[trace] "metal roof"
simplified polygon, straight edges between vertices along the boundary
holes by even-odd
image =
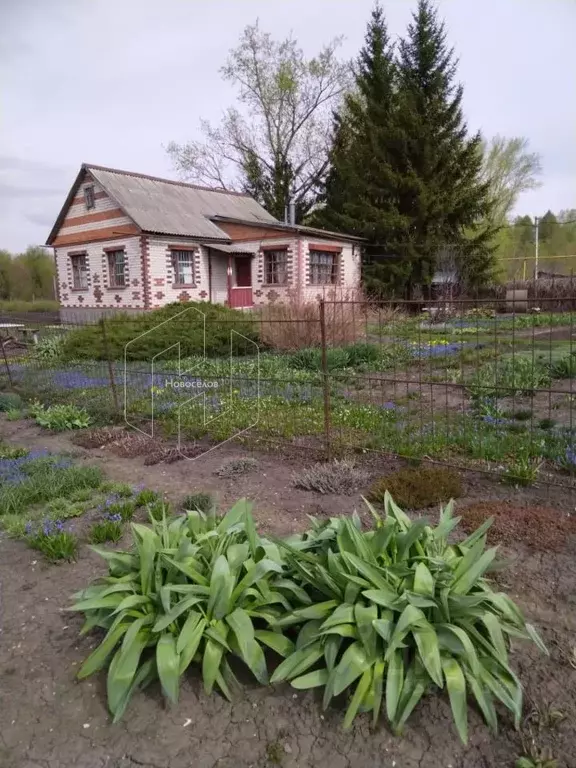
[[[205,247],[209,247],[220,252],[228,254],[247,255],[253,255],[255,252],[253,248],[251,249],[239,244],[233,245],[221,243],[208,242],[206,243],[202,243]]]
[[[166,235],[183,236],[230,243],[231,237],[218,226],[218,220],[260,226],[286,232],[309,234],[351,241],[361,241],[362,238],[324,231],[309,227],[288,225],[277,220],[249,195],[231,191],[208,188],[182,182],[90,164],[83,164],[70,191],[47,240],[48,246],[54,241],[70,206],[87,173],[93,177],[143,232]]]
[[[148,176],[92,166],[86,168],[134,222],[145,232],[230,240],[229,236],[208,219],[218,215],[241,219],[253,223],[275,223],[275,219],[251,197],[233,192],[214,190]]]

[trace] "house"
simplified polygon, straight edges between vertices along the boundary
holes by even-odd
[[[79,311],[94,318],[115,311],[141,311],[158,308],[176,301],[210,301],[238,308],[249,308],[294,297],[307,301],[318,299],[335,289],[344,294],[360,287],[361,239],[278,221],[247,194],[202,187],[126,171],[83,164],[46,243],[55,250],[58,293],[62,318],[78,317]]]

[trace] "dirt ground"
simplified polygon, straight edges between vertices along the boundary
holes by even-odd
[[[517,600],[541,632],[551,652],[548,659],[532,646],[518,643],[512,661],[526,688],[525,717],[522,733],[515,732],[506,713],[502,713],[500,735],[492,738],[477,713],[469,712],[469,746],[458,743],[445,696],[430,695],[413,713],[402,738],[393,737],[383,724],[373,730],[366,716],[360,716],[348,733],[341,730],[342,712],[332,708],[323,713],[317,695],[297,693],[287,686],[275,688],[246,687],[244,698],[232,705],[217,695],[205,697],[198,676],[190,675],[183,684],[179,705],[167,708],[156,688],[136,695],[120,725],[111,725],[105,703],[105,674],[77,684],[74,673],[96,643],[95,635],[79,638],[80,617],[65,612],[70,594],[104,571],[103,563],[83,545],[78,563],[56,566],[45,564],[33,550],[0,534],[0,768],[263,768],[278,765],[287,768],[510,768],[530,743],[531,733],[538,748],[548,748],[561,768],[576,768],[576,541],[568,536],[562,551],[550,555],[518,546],[503,552],[512,559],[509,569],[498,573],[498,582]],[[142,457],[124,460],[103,449],[87,450],[72,445],[69,435],[52,435],[27,422],[0,422],[0,437],[12,444],[74,453],[80,461],[102,466],[111,480],[146,484],[176,502],[189,492],[213,490],[223,506],[245,495],[255,501],[255,516],[263,528],[282,534],[306,526],[306,514],[342,514],[361,507],[360,496],[322,496],[292,488],[291,474],[310,463],[305,455],[253,454],[260,467],[248,475],[226,480],[213,474],[228,458],[248,455],[238,447],[222,446],[196,460],[145,466]],[[517,492],[481,476],[466,475],[462,506],[478,500],[512,500],[516,505],[542,503],[564,511],[574,511],[575,497],[565,489],[528,488]],[[397,463],[374,457],[367,465],[374,477],[398,467]]]

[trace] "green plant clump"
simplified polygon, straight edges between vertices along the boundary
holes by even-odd
[[[163,353],[163,360],[178,358],[180,352],[183,357],[206,354],[230,356],[230,332],[234,330],[248,341],[237,342],[233,353],[240,355],[253,355],[255,350],[253,342],[259,342],[258,324],[249,320],[243,312],[207,302],[171,303],[160,309],[136,316],[120,313],[106,320],[104,330],[101,323],[85,327],[67,334],[62,352],[66,359],[117,360],[135,360],[150,361],[155,355]],[[174,339],[180,339],[179,350],[174,346]]]
[[[17,394],[13,393],[8,393],[4,392],[0,394],[0,412],[5,412],[16,409],[21,409],[23,406],[22,398]]]
[[[292,608],[287,596],[293,592],[306,596],[293,581],[286,580],[271,587],[272,577],[284,571],[277,546],[258,537],[248,503],[241,500],[221,520],[193,511],[169,521],[165,518],[149,527],[132,523],[135,546],[131,552],[110,552],[94,549],[108,561],[109,574],[78,594],[72,610],[82,611],[86,617],[83,633],[100,626],[107,635],[79,670],[79,677],[84,678],[99,670],[111,659],[108,674],[108,704],[114,719],[119,720],[134,690],[159,678],[165,697],[174,702],[178,699],[179,678],[193,662],[201,666],[205,690],[209,694],[216,685],[229,700],[239,685],[229,663],[230,656],[240,657],[260,683],[266,684],[269,678],[263,648],[267,645],[286,657],[295,647],[281,632],[270,630],[270,624]]]
[[[522,686],[509,664],[510,638],[531,639],[546,653],[542,640],[507,595],[494,591],[484,576],[494,562],[497,548],[486,549],[486,535],[491,519],[458,545],[448,545],[448,537],[457,524],[451,503],[441,511],[439,524],[433,529],[425,519],[411,521],[387,494],[384,501],[385,517],[381,518],[373,507],[369,508],[377,523],[372,531],[362,532],[359,517],[334,519],[312,533],[283,543],[289,571],[300,574],[301,582],[314,603],[294,611],[276,622],[277,629],[299,627],[295,651],[282,662],[272,675],[271,682],[290,681],[295,689],[322,688],[324,708],[335,697],[348,691],[351,695],[344,720],[345,727],[350,726],[358,712],[371,712],[375,724],[383,709],[395,733],[399,733],[419,700],[434,687],[447,690],[457,731],[463,742],[467,742],[467,694],[474,698],[492,732],[497,728],[496,700],[512,711],[517,727],[520,723],[522,708]]]
[[[260,683],[289,681],[295,689],[322,688],[324,708],[338,695],[349,695],[344,724],[348,728],[358,712],[371,712],[375,723],[382,711],[398,734],[422,697],[435,688],[447,690],[458,734],[467,741],[467,696],[473,697],[491,730],[497,730],[496,702],[511,710],[518,727],[522,711],[522,686],[509,664],[510,638],[531,640],[547,652],[539,636],[507,594],[494,591],[485,574],[494,566],[497,548],[486,549],[486,535],[491,519],[459,544],[449,545],[447,540],[457,524],[451,503],[442,510],[436,528],[423,519],[412,522],[386,494],[383,518],[368,504],[376,526],[364,531],[358,514],[316,523],[304,534],[273,541],[257,535],[249,504],[242,499],[222,519],[196,512],[152,523],[152,527],[132,524],[135,547],[126,553],[94,549],[107,560],[109,574],[75,595],[73,610],[85,614],[84,634],[98,627],[107,633],[79,671],[82,679],[108,666],[107,700],[115,722],[121,717],[132,694],[158,678],[165,696],[174,703],[178,698],[179,680],[192,663],[200,668],[207,694],[216,686],[231,701],[239,686],[230,663],[232,656],[241,659]],[[284,659],[269,678],[265,650],[270,648]]]
[[[123,532],[121,519],[119,515],[109,515],[102,520],[95,522],[92,526],[89,533],[89,539],[92,544],[101,544],[109,541],[115,543],[119,541]]]
[[[210,512],[214,505],[214,500],[211,494],[206,492],[197,492],[199,493],[190,494],[184,498],[182,505],[182,509],[186,511],[191,510],[195,510],[206,514]]]
[[[456,498],[460,497],[463,491],[461,478],[453,469],[443,467],[423,466],[400,470],[376,481],[368,495],[368,499],[375,503],[381,503],[387,491],[396,500],[401,507],[408,509],[421,509]]]
[[[63,524],[59,521],[50,520],[46,520],[37,526],[31,523],[26,528],[26,540],[29,546],[39,551],[51,562],[66,561],[71,561],[76,559],[78,548],[78,542],[76,537],[70,532],[64,530]]]
[[[60,404],[47,407],[40,404],[34,404],[32,413],[37,424],[44,428],[56,431],[61,431],[86,428],[91,424],[92,418],[85,409],[71,404]]]
[[[550,383],[550,375],[545,365],[540,360],[533,360],[528,357],[509,357],[483,365],[476,373],[469,386],[472,395],[486,397],[509,397],[530,395],[536,390]]]

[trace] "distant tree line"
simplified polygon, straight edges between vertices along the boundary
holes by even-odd
[[[55,268],[53,256],[42,248],[31,246],[24,253],[13,254],[7,250],[0,249],[0,300],[13,300],[32,301],[44,299],[54,299],[54,286]]]

